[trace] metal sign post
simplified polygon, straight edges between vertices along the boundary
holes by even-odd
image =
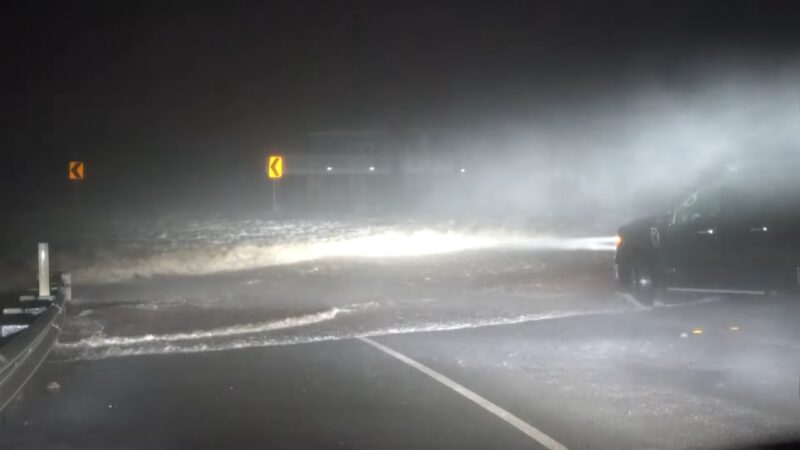
[[[80,207],[80,188],[79,186],[85,178],[85,166],[84,161],[74,160],[69,162],[68,171],[68,177],[70,181],[74,183],[73,190],[73,199],[75,207]]]
[[[278,205],[277,204],[278,181],[283,177],[283,156],[277,155],[270,155],[267,160],[267,165],[266,169],[268,178],[272,181],[272,208],[273,212],[277,212]]]
[[[273,212],[277,212],[277,207],[278,209],[277,203],[278,179],[273,179],[272,182],[272,208]]]
[[[78,183],[74,183],[73,188],[73,202],[75,207],[78,208],[80,207],[80,188]]]

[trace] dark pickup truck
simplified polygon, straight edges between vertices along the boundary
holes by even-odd
[[[641,303],[650,305],[659,296],[671,293],[718,295],[753,295],[796,294],[800,285],[800,173],[785,176],[731,177],[695,191],[672,209],[662,214],[640,219],[619,228],[614,266],[620,288]]]

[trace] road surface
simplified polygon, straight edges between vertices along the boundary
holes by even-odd
[[[611,448],[615,449],[717,447],[798,438],[800,414],[800,330],[795,326],[800,307],[792,302],[739,299],[671,299],[648,309],[615,295],[609,267],[612,252],[590,240],[563,238],[546,245],[530,236],[485,240],[453,239],[453,233],[438,236],[452,241],[441,251],[409,251],[420,238],[430,245],[430,236],[405,233],[388,241],[406,240],[403,254],[380,255],[380,241],[366,237],[371,254],[350,237],[334,245],[328,240],[315,256],[267,264],[259,256],[250,266],[213,251],[188,274],[173,269],[200,256],[202,247],[141,251],[113,268],[104,263],[79,267],[85,282],[75,287],[75,299],[60,343],[20,398],[5,411],[0,436],[1,448],[167,448]],[[252,242],[235,250],[252,262]],[[224,260],[236,270],[213,271]],[[56,381],[58,390],[45,388]]]

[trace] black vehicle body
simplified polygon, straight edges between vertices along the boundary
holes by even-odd
[[[678,293],[767,295],[774,294],[796,295],[800,286],[800,172],[741,174],[726,177],[692,193],[674,208],[662,214],[640,219],[619,228],[617,250],[614,262],[617,279],[621,287],[643,303],[651,303],[657,295],[671,292]]]

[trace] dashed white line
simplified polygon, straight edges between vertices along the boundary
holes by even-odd
[[[634,296],[626,292],[616,291],[615,295],[624,300],[633,307],[635,311],[643,311],[652,310],[652,306],[648,306],[643,304],[637,300],[636,300]]]
[[[475,403],[514,427],[544,447],[551,450],[566,450],[566,447],[538,429],[532,426],[516,416],[460,384],[424,365],[386,346],[366,337],[359,337],[358,339],[376,348],[425,374]]]

